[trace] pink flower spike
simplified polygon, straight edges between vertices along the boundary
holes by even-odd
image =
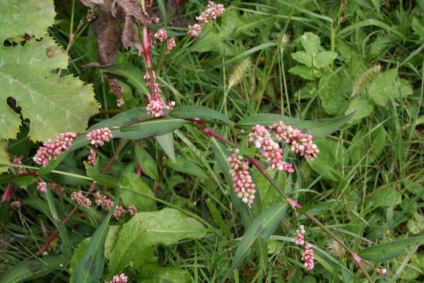
[[[387,269],[381,267],[377,269],[377,272],[382,275],[385,275],[387,273]]]
[[[40,192],[44,193],[47,192],[47,183],[45,182],[39,182],[37,186],[37,188]]]
[[[94,130],[87,134],[87,138],[90,143],[96,147],[103,146],[104,144],[104,142],[109,142],[112,137],[113,137],[110,129],[105,127],[105,128],[98,129]]]
[[[48,165],[49,160],[55,160],[62,152],[67,150],[76,136],[76,133],[71,132],[68,132],[57,135],[55,140],[49,139],[43,143],[43,145],[38,149],[36,154],[33,158],[33,161],[40,165],[44,167]]]
[[[240,153],[239,149],[235,149],[234,153],[227,159],[230,164],[230,173],[232,176],[234,190],[239,198],[244,202],[248,204],[253,203],[255,197],[254,194],[256,193],[255,186],[248,170],[249,168],[249,162],[243,161],[243,157]]]
[[[73,192],[71,195],[71,199],[77,202],[78,205],[85,207],[90,207],[92,204],[91,200],[90,200],[82,194],[81,190],[80,192]]]
[[[115,275],[111,281],[109,282],[112,283],[124,283],[128,282],[128,277],[123,273],[119,274],[121,275]]]
[[[167,46],[165,54],[171,53],[170,52],[176,45],[175,40],[174,38],[170,38],[169,40],[168,38],[167,45]]]
[[[131,216],[133,216],[137,213],[137,209],[134,205],[130,205],[128,208],[128,212],[129,212]]]
[[[90,149],[90,155],[88,157],[88,162],[91,166],[95,166],[97,162],[96,157],[96,152],[94,150]]]
[[[155,38],[161,42],[164,42],[168,37],[167,30],[163,28],[160,29],[156,32],[154,36],[155,36]]]

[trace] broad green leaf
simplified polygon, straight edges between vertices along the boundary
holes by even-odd
[[[335,115],[344,113],[347,107],[350,94],[352,87],[351,81],[347,78],[342,69],[339,69],[338,71],[322,77],[319,82],[319,96],[322,102],[322,106],[327,113],[331,115]]]
[[[181,106],[183,107],[178,107],[170,111],[170,116],[177,118],[188,119],[202,118],[205,119],[215,119],[224,122],[228,124],[232,124],[233,122],[226,117],[226,116],[219,112],[213,109],[205,107],[199,106]]]
[[[370,133],[369,134],[369,129],[365,128],[359,129],[352,140],[351,145],[348,149],[352,164],[355,165],[362,161],[370,164],[376,160],[383,152],[385,148],[387,136],[387,132],[381,124],[379,127]]]
[[[379,189],[375,191],[370,195],[366,197],[365,201],[365,205],[368,206],[372,206],[373,208],[378,207],[393,207],[399,204],[400,204],[402,196],[401,193],[396,190],[392,187],[384,187],[386,188]]]
[[[88,165],[86,165],[86,167],[87,175],[97,182],[100,185],[108,188],[112,188],[116,189],[120,188],[119,182],[113,177],[109,175],[99,172],[99,170],[92,166]]]
[[[312,55],[307,53],[304,51],[299,51],[291,54],[292,58],[298,62],[307,66],[308,67],[312,67],[313,65],[313,57]]]
[[[297,75],[307,80],[314,80],[316,74],[311,67],[303,66],[298,65],[291,68],[289,70],[290,73]]]
[[[328,66],[332,64],[335,59],[336,59],[338,55],[336,52],[328,51],[321,51],[323,52],[319,52],[314,59],[313,64],[315,68],[323,68]]]
[[[320,50],[321,46],[321,42],[319,37],[316,35],[310,32],[305,32],[301,37],[301,43],[306,52],[307,53],[311,56],[316,56],[316,55]]]
[[[348,105],[348,109],[345,112],[346,115],[353,114],[353,116],[349,123],[354,124],[358,123],[360,120],[364,118],[369,116],[372,112],[374,108],[373,104],[372,103],[368,98],[364,97],[358,97],[351,100]]]
[[[163,119],[159,119],[151,120],[140,123],[134,125],[121,127],[120,129],[112,132],[114,137],[128,139],[132,140],[145,138],[151,136],[160,136],[171,132],[181,127],[189,121],[178,119],[171,119],[165,118]]]
[[[171,132],[163,135],[155,136],[155,138],[158,143],[164,151],[167,156],[173,161],[175,162],[176,161],[174,143],[173,132]]]
[[[385,261],[399,256],[402,250],[408,245],[419,243],[424,241],[424,236],[418,236],[420,237],[406,238],[408,239],[396,240],[391,242],[373,246],[365,249],[359,252],[358,255],[362,258],[366,260],[377,262],[378,261]]]
[[[310,134],[315,138],[324,138],[339,129],[349,121],[354,114],[335,118],[314,120],[310,120],[304,121],[276,114],[255,114],[242,119],[237,125],[243,127],[252,127],[257,124],[265,126],[269,126],[280,121],[282,121],[286,124],[298,129],[302,130],[302,132]]]
[[[397,69],[391,69],[384,72],[377,76],[373,81],[368,91],[369,96],[377,105],[381,106],[385,106],[388,100],[392,98],[403,98],[413,93],[412,88],[407,80],[398,78],[398,74]]]
[[[169,160],[166,161],[166,166],[172,169],[173,170],[191,175],[204,179],[209,179],[209,176],[196,164],[191,161],[188,160],[181,156],[176,157],[176,162]]]
[[[312,169],[321,175],[325,178],[334,181],[340,181],[344,178],[342,178],[343,167],[349,163],[349,156],[346,150],[343,145],[332,140],[324,139],[314,140],[315,143],[320,151],[316,158],[312,162],[310,159],[306,159]]]
[[[86,247],[82,256],[81,257],[76,269],[73,280],[74,283],[81,283],[85,282],[89,283],[94,282],[98,282],[101,277],[104,268],[105,260],[105,254],[104,256],[106,238],[108,234],[109,228],[108,224],[109,220],[113,213],[116,207],[117,203],[116,202],[112,208],[108,213],[94,233]]]
[[[287,209],[287,204],[280,203],[273,206],[262,212],[252,224],[246,232],[239,244],[235,254],[231,268],[227,272],[222,279],[221,282],[224,282],[230,275],[241,263],[244,258],[250,254],[250,248],[257,238],[259,237],[265,241],[268,241],[272,234],[275,230],[284,217]]]
[[[12,283],[27,282],[39,278],[56,271],[61,270],[68,264],[68,260],[65,257],[57,255],[49,255],[49,256],[33,259],[27,261],[23,261],[2,274],[1,281],[3,283]]]
[[[121,198],[123,202],[126,207],[133,205],[136,207],[138,212],[145,211],[152,211],[157,210],[156,203],[154,199],[154,195],[151,188],[145,183],[141,177],[134,173],[127,172],[122,175],[121,186]]]
[[[135,269],[140,271],[145,262],[139,262],[139,256],[148,247],[161,243],[167,245],[175,243],[183,239],[197,239],[201,238],[205,235],[206,231],[203,225],[193,218],[186,217],[183,213],[174,209],[166,208],[160,211],[150,212],[142,212],[138,213],[122,226],[118,233],[118,237],[112,250],[109,255],[109,260],[115,274],[122,271],[125,267],[131,264]]]
[[[189,283],[194,281],[191,275],[188,271],[172,267],[163,267],[157,264],[146,265],[141,271],[140,274],[137,278],[137,282],[140,283]]]
[[[3,117],[0,121],[1,132],[0,139],[15,138],[21,124],[20,115],[16,113],[7,105],[6,100],[10,97],[16,100],[16,105],[22,108],[22,115],[24,119],[29,119],[31,127],[29,134],[30,139],[36,141],[43,141],[49,138],[54,138],[56,134],[68,131],[79,132],[85,130],[89,118],[98,111],[98,105],[94,98],[94,93],[91,86],[84,83],[71,75],[62,76],[54,70],[67,68],[68,62],[68,57],[52,38],[46,35],[48,32],[47,28],[54,23],[54,10],[53,1],[49,0],[32,1],[28,2],[1,0],[2,14],[0,18],[0,25],[2,29],[0,37],[0,86],[2,90],[0,94],[0,111]],[[8,46],[3,43],[12,38],[21,36],[26,33],[32,35],[43,40],[30,39],[24,45]]]
[[[6,141],[1,141],[0,139],[0,164],[9,164],[11,163],[8,155],[6,151],[7,143]],[[8,167],[0,167],[0,174],[8,171]]]
[[[154,180],[157,180],[159,177],[159,175],[155,160],[152,157],[145,149],[140,146],[140,144],[136,144],[135,149],[136,156],[138,164],[142,170],[143,174],[147,175],[149,177]]]

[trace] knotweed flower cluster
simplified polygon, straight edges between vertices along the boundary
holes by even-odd
[[[43,193],[47,192],[47,183],[45,182],[39,182],[37,185],[37,189],[41,192]]]
[[[282,171],[291,173],[294,172],[292,165],[284,161],[282,155],[283,150],[280,147],[278,143],[274,142],[271,138],[271,133],[263,126],[258,124],[252,128],[252,132],[249,135],[249,142],[253,142],[256,148],[260,150],[262,155],[266,158],[268,164],[273,170],[278,171]]]
[[[129,212],[131,216],[133,216],[137,213],[137,209],[134,205],[130,205],[128,208],[128,212]]]
[[[146,108],[147,108],[147,114],[154,118],[160,117],[164,115],[164,110],[167,109],[173,109],[175,105],[175,101],[172,101],[167,104],[165,104],[161,95],[162,91],[159,87],[159,85],[156,81],[156,76],[154,72],[153,73],[153,81],[156,82],[152,85],[154,86],[155,90],[156,97],[150,101]],[[150,88],[152,87],[151,78],[149,73],[146,73],[144,77],[148,82],[147,82],[146,86]]]
[[[87,134],[87,138],[90,143],[96,147],[103,146],[104,144],[104,142],[108,142],[113,137],[110,129],[108,128],[102,128],[94,130]]]
[[[212,1],[209,1],[207,7],[207,8],[200,16],[196,17],[196,19],[198,23],[194,25],[193,26],[189,25],[189,30],[188,35],[192,37],[196,37],[200,35],[203,25],[205,25],[208,21],[213,20],[217,18],[222,15],[222,14],[225,10],[225,8],[223,4],[216,4]]]
[[[128,211],[124,209],[121,205],[117,205],[116,209],[115,207],[114,216],[116,220],[117,220],[123,216],[128,213]]]
[[[312,141],[312,136],[308,134],[304,134],[298,129],[294,129],[293,127],[285,125],[281,120],[279,123],[274,123],[272,126],[268,127],[276,132],[276,138],[281,141],[282,140],[288,145],[289,145],[292,151],[299,155],[303,156],[312,160],[316,157],[316,155],[319,151],[316,145]]]
[[[12,157],[12,163],[18,165],[22,165],[22,157],[21,157],[14,155]],[[23,174],[27,172],[27,170],[25,168],[15,167],[15,170],[16,174]]]
[[[169,38],[171,39],[168,39],[167,43],[167,47],[165,53],[166,54],[170,53],[170,51],[176,46],[175,39],[173,38]]]
[[[90,153],[88,157],[88,164],[92,165],[90,166],[95,166],[97,162],[96,156],[96,152],[94,150],[90,149]]]
[[[44,145],[40,147],[37,152],[33,159],[36,163],[45,167],[48,164],[49,160],[56,159],[58,155],[59,155],[64,151],[68,150],[69,147],[77,134],[72,132],[62,133],[63,134],[56,135],[56,139],[52,141],[51,138],[42,144]]]
[[[85,207],[90,207],[92,204],[91,200],[84,196],[81,191],[79,192],[73,192],[71,195],[71,199],[77,202],[78,205]]]
[[[161,42],[163,42],[168,38],[168,34],[166,29],[162,28],[161,28],[154,34],[155,38]]]
[[[107,196],[103,195],[98,192],[97,192],[92,195],[95,197],[95,203],[99,206],[101,206],[104,210],[109,211],[112,207],[114,203],[113,201],[107,198]]]
[[[255,188],[255,184],[253,183],[252,179],[248,170],[249,168],[249,163],[245,161],[243,157],[240,153],[239,149],[235,149],[234,153],[227,159],[230,165],[230,172],[232,176],[232,179],[234,190],[239,198],[241,198],[243,202],[248,203],[253,203],[254,197],[255,192],[256,192]]]
[[[314,268],[314,257],[313,250],[311,246],[305,242],[304,237],[305,232],[304,227],[303,225],[300,225],[298,230],[296,230],[297,236],[296,234],[295,240],[295,244],[303,246],[302,257],[303,262],[304,260],[304,267],[306,270],[310,270]]]
[[[121,275],[115,275],[111,281],[109,282],[112,283],[123,283],[128,282],[128,277],[123,273],[119,274]]]
[[[249,142],[254,143],[256,148],[258,148],[267,161],[269,166],[276,171],[282,171],[292,173],[294,172],[292,165],[284,161],[282,157],[283,150],[278,143],[274,142],[271,137],[271,133],[264,126],[257,124],[252,129],[252,131],[249,135]],[[298,129],[294,129],[293,127],[285,125],[281,120],[279,123],[275,123],[268,128],[275,132],[276,137],[279,141],[283,141],[290,146],[291,150],[296,153],[312,160],[314,159],[319,151],[316,145],[312,141],[312,136],[308,134],[304,134]]]
[[[112,92],[116,94],[117,98],[117,105],[120,109],[125,103],[125,101],[123,99],[123,88],[113,76],[107,75],[106,78],[108,83],[111,88]]]

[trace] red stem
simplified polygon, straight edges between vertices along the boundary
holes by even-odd
[[[147,69],[150,76],[150,89],[151,101],[156,100],[155,89],[155,81],[154,74],[150,57],[150,52],[149,39],[148,34],[147,25],[143,24],[143,51]]]

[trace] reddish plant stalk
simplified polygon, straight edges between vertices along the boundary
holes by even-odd
[[[144,57],[146,64],[147,70],[150,76],[150,89],[151,101],[156,100],[155,89],[155,79],[151,61],[150,56],[150,50],[148,32],[147,25],[143,24],[143,47]]]

